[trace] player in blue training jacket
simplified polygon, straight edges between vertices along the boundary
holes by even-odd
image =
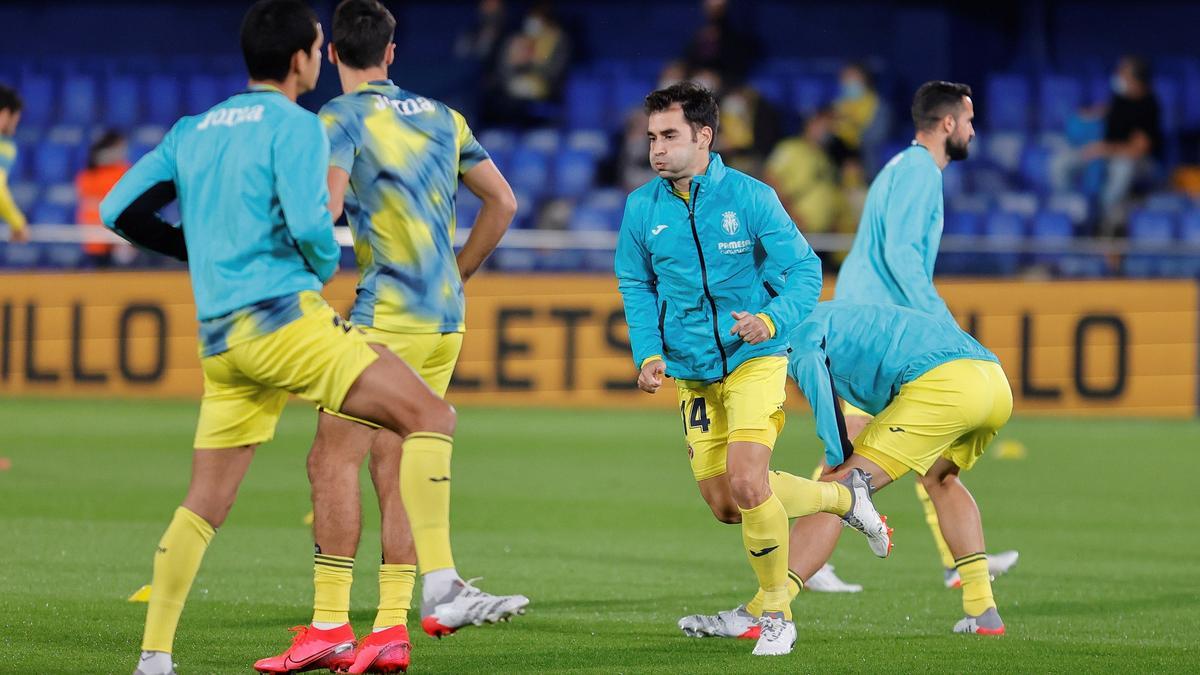
[[[425,451],[450,445],[456,414],[397,357],[369,345],[360,330],[342,320],[317,293],[335,271],[340,253],[327,204],[328,141],[318,118],[295,104],[296,96],[314,87],[320,70],[322,33],[314,12],[299,0],[261,0],[248,10],[241,29],[241,45],[250,76],[249,88],[199,115],[181,119],[154,150],[132,167],[100,205],[104,223],[137,245],[188,261],[200,325],[200,352],[204,384],[188,493],[158,545],[138,675],[173,674],[173,642],[183,606],[207,546],[228,513],[257,446],[271,439],[289,392],[406,435],[405,451]],[[349,604],[349,569],[317,550],[313,570],[328,625],[306,630],[300,638],[311,648],[276,673],[351,665],[340,661],[356,643],[346,617]],[[178,197],[183,225],[166,224],[157,211]],[[357,495],[345,495],[340,512],[359,509]]]
[[[628,198],[618,240],[615,269],[623,299],[635,364],[641,369],[638,386],[649,393],[657,392],[664,374],[674,377],[693,471],[702,495],[720,521],[742,524],[743,541],[761,590],[752,609],[758,612],[756,655],[790,653],[796,637],[789,604],[802,582],[788,571],[788,518],[818,512],[833,512],[865,532],[878,556],[888,555],[888,532],[872,506],[862,477],[853,474],[841,484],[819,483],[768,469],[772,449],[784,421],[787,335],[814,308],[822,285],[819,261],[768,186],[727,166],[711,151],[718,124],[718,107],[710,91],[686,81],[650,94],[646,99],[651,164],[660,176],[634,191]],[[690,634],[701,634],[689,628],[686,616],[679,625]]]

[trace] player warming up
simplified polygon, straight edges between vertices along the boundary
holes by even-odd
[[[322,34],[314,12],[298,0],[261,0],[248,10],[241,28],[241,44],[250,78],[249,88],[200,115],[179,120],[156,148],[131,168],[100,205],[104,224],[139,246],[188,261],[200,327],[201,362],[204,384],[188,492],[157,546],[138,675],[174,673],[173,644],[184,603],[208,545],[229,513],[257,446],[271,438],[290,393],[407,435],[405,448],[449,447],[455,424],[455,411],[432,392],[405,363],[386,350],[374,350],[360,330],[342,320],[317,292],[335,271],[340,252],[327,206],[328,141],[317,117],[294,103],[297,96],[315,86],[320,69]],[[333,665],[355,645],[349,630],[319,645],[306,664],[288,664],[294,670]],[[178,227],[165,222],[157,212],[178,196],[183,225]],[[341,513],[357,506],[357,493],[333,496]]]
[[[760,585],[755,655],[789,654],[797,638],[789,606],[801,583],[788,569],[788,518],[819,512],[835,513],[866,534],[876,555],[886,556],[891,543],[887,528],[873,508],[863,475],[849,473],[842,483],[821,483],[768,469],[772,448],[784,422],[787,335],[815,306],[821,285],[820,263],[768,185],[727,167],[712,149],[718,126],[718,107],[710,91],[686,81],[646,96],[651,165],[660,176],[629,195],[618,239],[615,265],[641,390],[655,394],[665,374],[674,378],[694,476],[704,499],[721,522],[741,524],[744,548]]]
[[[954,625],[953,632],[999,635],[1006,631],[994,602],[979,508],[959,478],[960,471],[971,468],[1011,415],[1013,402],[1010,386],[997,358],[953,322],[896,305],[860,305],[837,300],[820,304],[790,337],[789,371],[814,409],[818,434],[824,444],[827,464],[836,467],[826,480],[835,480],[851,472],[866,471],[873,491],[881,489],[910,471],[917,473],[936,510],[939,525],[961,579],[964,618]],[[803,544],[800,574],[824,564],[839,532],[824,530]],[[874,416],[853,442],[852,453],[843,457],[847,444],[839,406],[842,400]]]
[[[13,138],[21,117],[23,103],[16,91],[4,85],[0,85],[0,220],[8,224],[10,242],[24,242],[28,240],[29,233],[26,219],[14,200],[8,186],[8,181],[17,157],[17,147]]]
[[[345,211],[353,232],[360,277],[351,320],[365,331],[367,341],[398,356],[411,366],[435,395],[444,397],[462,344],[464,327],[463,284],[491,253],[509,225],[516,208],[513,192],[459,114],[441,103],[401,89],[386,78],[394,53],[395,18],[377,0],[345,0],[335,9],[328,58],[337,67],[344,94],[327,103],[319,113],[332,143],[329,169],[330,209],[335,217]],[[391,672],[408,667],[411,647],[406,625],[418,561],[423,575],[422,627],[437,638],[463,627],[502,620],[523,611],[529,600],[521,595],[497,596],[484,592],[458,577],[451,552],[449,524],[451,473],[449,444],[407,442],[390,432],[322,408],[308,466],[313,491],[315,552],[313,623],[305,635],[282,654],[259,661],[255,667],[264,672],[287,672],[332,635],[351,636],[348,614],[354,559],[360,535],[359,467],[370,450],[370,473],[380,502],[383,558],[379,573],[379,604],[373,632],[356,645],[348,672]],[[455,259],[455,198],[460,178],[483,202],[469,239]],[[336,509],[346,494],[355,496],[348,510]]]
[[[942,172],[950,162],[966,160],[973,137],[974,106],[969,85],[934,80],[921,86],[915,94],[911,112],[916,134],[911,146],[890,160],[871,185],[852,248],[839,273],[834,297],[856,303],[893,304],[910,308],[955,322],[933,283],[933,273],[941,237],[944,214]],[[938,516],[921,481],[916,481],[915,488],[942,561],[946,587],[957,587],[961,581],[938,524]],[[843,590],[847,587],[826,565],[809,580],[809,589]],[[848,437],[853,440],[871,418],[848,404],[844,409]],[[1005,551],[989,556],[990,573],[997,576],[1006,572],[1017,562],[1017,551]],[[828,517],[823,526],[832,530],[838,524]],[[806,522],[796,527],[816,527],[820,522]]]

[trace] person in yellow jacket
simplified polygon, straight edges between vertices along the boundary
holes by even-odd
[[[20,119],[23,105],[20,97],[14,89],[0,84],[0,221],[6,222],[9,227],[10,241],[23,242],[28,240],[27,220],[16,204],[8,187],[8,179],[16,159],[17,149],[13,137]]]

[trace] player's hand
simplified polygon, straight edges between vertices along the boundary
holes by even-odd
[[[656,359],[645,364],[641,370],[637,381],[638,387],[643,391],[654,395],[662,385],[662,379],[665,373],[665,365],[662,360]]]
[[[738,335],[746,342],[753,345],[769,340],[771,336],[769,327],[761,318],[754,314],[736,311],[731,313],[736,322],[730,331],[730,335]]]
[[[9,241],[15,243],[24,243],[28,242],[30,237],[28,225],[20,228],[14,228],[10,227],[9,234]]]

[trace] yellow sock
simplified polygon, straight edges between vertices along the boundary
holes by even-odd
[[[849,510],[852,500],[849,490],[839,483],[814,481],[780,471],[769,471],[771,489],[783,504],[788,518],[796,518],[820,512],[834,513],[839,516],[844,514]]]
[[[783,612],[786,619],[791,620],[790,598],[788,594],[788,541],[789,533],[787,514],[780,499],[773,494],[765,501],[752,509],[741,509],[743,541],[751,564],[763,593],[762,612]]]
[[[917,495],[922,505],[925,515],[925,519],[931,531],[944,568],[951,569],[955,566],[954,558],[941,532],[936,510],[927,492],[918,480],[915,484]]]
[[[964,612],[969,616],[979,616],[988,609],[996,606],[993,596],[986,553],[981,552],[962,557],[955,560],[955,565],[962,581],[962,596]]]
[[[789,607],[791,603],[804,587],[803,581],[793,571],[788,570],[788,579],[787,583],[789,600]],[[746,606],[747,612],[756,617],[761,617],[763,601],[765,594],[760,587],[754,597]]]
[[[374,628],[379,629],[400,625],[406,625],[412,597],[416,573],[416,566],[408,564],[381,564],[379,574],[379,592],[380,598]]]
[[[348,616],[353,573],[354,558],[350,557],[336,556],[317,553],[314,556],[314,602],[313,623],[345,624],[350,620]]]
[[[452,440],[449,436],[427,432],[411,433],[404,441],[400,475],[401,494],[411,527],[421,573],[454,567],[449,532],[450,488]]]
[[[215,532],[214,528],[197,514],[181,506],[176,509],[170,524],[160,540],[155,556],[150,596],[142,645],[144,651],[172,652],[175,633],[183,607],[207,547]]]

